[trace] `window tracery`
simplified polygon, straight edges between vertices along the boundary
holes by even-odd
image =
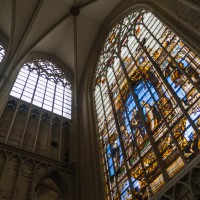
[[[20,70],[16,80],[11,91],[0,119],[0,142],[20,148],[24,150],[30,151],[55,160],[66,163],[69,161],[69,148],[71,120],[71,104],[72,94],[71,81],[63,71],[57,68],[55,64],[45,59],[35,59],[24,63]]]
[[[96,75],[96,81],[94,94],[101,152],[101,158],[104,170],[104,176],[106,184],[107,199],[146,199],[154,194],[186,165],[198,154],[200,147],[200,65],[200,58],[174,33],[156,17],[148,11],[142,9],[132,13],[123,18],[113,27],[106,40],[101,52],[97,66]]]
[[[19,98],[24,101],[43,108],[47,110],[70,119],[71,117],[71,83],[67,80],[64,72],[57,68],[55,64],[47,60],[36,59],[25,63],[22,67],[20,71],[10,94],[12,96]]]

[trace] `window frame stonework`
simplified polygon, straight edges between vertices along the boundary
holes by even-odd
[[[45,96],[49,96],[48,92],[50,89],[48,85],[48,84],[52,85],[53,84],[51,92],[53,95],[52,98],[48,97],[49,101],[46,103],[50,102],[46,106],[49,111],[51,111],[51,106],[52,108],[52,112],[56,112],[55,107],[54,109],[54,104],[58,104],[60,113],[61,111],[60,115],[64,116],[64,108],[65,104],[69,104],[70,110],[66,111],[71,113],[72,105],[72,87],[71,83],[67,79],[67,77],[63,71],[57,67],[57,64],[47,59],[33,59],[24,63],[20,69],[20,72],[19,72],[12,89],[10,93],[15,93],[23,100],[25,89],[26,87],[29,92],[31,93],[28,95],[32,95],[32,97],[27,99],[29,100],[28,101],[32,102],[30,103],[37,106],[44,106]],[[41,88],[43,95],[39,94],[38,98],[40,98],[40,105],[37,102],[35,95],[36,95],[39,86],[41,87],[40,84],[45,85],[45,87]],[[58,101],[56,98],[57,94],[56,91],[59,90],[59,95],[61,91],[62,93],[63,91],[61,98],[60,97]],[[21,93],[16,87],[16,81],[20,82],[17,84],[21,87]],[[27,88],[27,84],[37,84],[32,88]],[[71,115],[67,113],[67,118],[71,118]],[[22,80],[20,79],[25,79],[26,80]],[[52,106],[49,105],[52,104]],[[57,113],[58,115],[58,110]],[[53,89],[53,93],[52,92]]]
[[[1,103],[2,108],[1,117],[1,124],[4,124],[3,119],[8,113],[11,120],[6,122],[7,128],[2,131],[1,138],[1,142],[12,146],[16,146],[20,149],[25,149],[32,152],[37,153],[43,156],[51,158],[59,161],[63,163],[69,163],[69,147],[71,127],[71,119],[61,116],[57,114],[34,105],[27,102],[11,96],[9,94],[16,80],[22,65],[18,65],[12,72],[9,76],[10,78],[8,83],[4,89],[6,93],[2,97],[5,103]],[[23,62],[24,63],[30,62],[32,60],[46,60],[54,64],[60,70],[66,75],[67,84],[71,84],[70,90],[72,91],[70,99],[71,99],[71,109],[73,106],[73,76],[71,71],[57,58],[47,54],[39,52],[36,52],[29,55]],[[34,129],[31,129],[31,124],[36,122],[33,121],[36,120],[37,124]],[[43,142],[46,144],[44,148],[41,143],[41,138],[46,135]],[[16,127],[16,124],[18,124],[21,130],[20,132],[15,131]],[[29,141],[27,134],[32,135]],[[23,116],[27,116],[22,121]],[[44,129],[45,123],[47,127]],[[73,116],[73,109],[72,112],[72,118]]]

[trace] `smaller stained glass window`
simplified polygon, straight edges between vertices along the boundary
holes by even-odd
[[[58,69],[56,65],[50,61],[44,60],[36,59],[25,63],[22,67],[15,82],[10,95],[37,106],[54,113],[65,117],[71,120],[71,103],[72,95],[71,84],[66,78],[65,73]]]

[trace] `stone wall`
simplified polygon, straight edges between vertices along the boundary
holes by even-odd
[[[23,150],[20,151],[10,147],[0,144],[0,200],[10,200],[14,199],[19,200],[25,200],[30,199],[39,200],[44,200],[44,198],[40,198],[36,193],[40,188],[40,184],[44,179],[48,179],[55,183],[59,189],[61,195],[58,199],[63,200],[74,199],[74,188],[75,184],[74,179],[74,175],[75,173],[74,168],[69,165],[65,164],[40,156],[27,152]],[[44,191],[48,189],[48,192],[56,192],[50,183],[43,186],[42,190]],[[54,200],[53,195],[49,195],[53,197],[48,200]]]
[[[18,99],[14,97],[9,97],[4,110],[0,119],[0,142],[22,149],[54,159],[64,162],[68,162],[69,154],[70,127],[70,121],[65,118],[55,114],[51,114],[51,112],[45,110]]]

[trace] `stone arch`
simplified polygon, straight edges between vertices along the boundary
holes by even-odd
[[[53,63],[61,70],[65,73],[66,77],[73,86],[73,73],[71,69],[61,60],[55,56],[44,52],[33,52],[26,56],[18,65],[16,65],[13,69],[10,75],[8,76],[12,76],[12,80],[13,79],[13,75],[15,80],[17,76],[20,69],[23,64],[32,60],[37,59],[46,60]]]
[[[50,166],[46,163],[41,162],[43,163],[39,163],[36,165],[36,169],[37,173],[42,173],[40,174],[45,173],[43,171],[44,169],[44,171],[49,170]]]
[[[34,193],[36,190],[38,184],[42,181],[46,179],[50,179],[51,180],[57,185],[61,192],[63,197],[63,200],[74,200],[75,196],[74,191],[74,186],[73,182],[70,177],[69,174],[66,174],[60,170],[54,169],[49,169],[42,173],[36,175],[35,179],[34,180],[31,192],[31,199],[33,200],[34,198]]]
[[[93,68],[89,68],[87,69],[89,72],[89,76],[90,86],[94,84],[93,76],[99,55],[100,54],[101,46],[104,42],[107,34],[113,25],[121,18],[131,11],[138,10],[136,9],[143,8],[149,10],[163,22],[181,38],[193,49],[197,51],[196,52],[200,53],[199,42],[199,35],[198,31],[194,31],[194,27],[192,33],[188,30],[188,26],[184,21],[184,20],[180,18],[180,20],[175,14],[171,12],[165,6],[160,3],[150,0],[151,1],[141,0],[143,1],[138,0],[130,1],[127,0],[122,3],[118,4],[119,5],[115,8],[104,22],[96,38],[96,41],[91,49],[95,49],[95,51],[91,51],[90,57],[89,57],[87,65],[89,65]],[[174,18],[176,18],[176,22],[175,23]],[[179,23],[181,24],[176,24]],[[87,80],[88,76],[86,79]]]
[[[44,52],[33,52],[29,54],[26,57],[19,61],[20,62],[16,64],[12,66],[11,65],[11,69],[5,69],[9,71],[5,72],[7,74],[6,79],[7,80],[2,80],[2,84],[0,81],[0,93],[4,94],[5,95],[1,95],[0,100],[5,103],[0,105],[0,115],[2,114],[6,101],[13,86],[21,68],[23,64],[32,60],[37,59],[46,60],[53,63],[54,64],[63,72],[65,73],[66,77],[67,80],[69,81],[72,88],[70,89],[73,89],[73,73],[71,69],[61,60],[55,56],[52,55]]]
[[[189,182],[190,188],[193,194],[196,195],[200,195],[200,167],[198,166],[197,166],[193,168],[190,173],[189,178]]]
[[[1,178],[3,174],[6,167],[6,166],[8,159],[8,155],[6,151],[2,150],[0,150],[0,180],[1,182]]]
[[[26,174],[26,172],[27,170],[29,175],[28,176],[29,177],[33,178],[34,175],[36,170],[36,164],[35,160],[34,160],[30,158],[27,158],[23,160],[23,163],[22,170],[24,170]],[[25,175],[27,176],[27,174]]]
[[[23,164],[21,168],[20,174],[20,178],[17,184],[17,192],[16,196],[20,198],[27,199],[30,193],[31,187],[31,186],[35,172],[36,164],[33,159],[27,158],[23,160]]]
[[[43,52],[32,52],[25,58],[23,63],[24,63],[30,60],[36,59],[49,60],[51,62],[55,63],[58,67],[60,69],[66,74],[66,77],[71,83],[73,86],[73,80],[74,76],[73,72],[68,65],[67,67],[65,63],[64,65],[64,62],[54,55]]]
[[[11,154],[8,159],[7,164],[6,162],[6,167],[2,176],[2,179],[0,187],[1,187],[2,191],[1,195],[4,196],[9,199],[9,198],[13,198],[15,196],[17,187],[16,187],[19,180],[22,163],[23,162],[21,158],[18,154]]]
[[[191,189],[189,188],[189,184],[188,186],[185,182],[179,181],[175,184],[173,192],[173,199],[177,199],[177,200],[181,199],[180,200],[186,195],[191,199],[193,196]]]
[[[51,54],[43,52],[33,52],[29,54],[28,54],[22,61],[13,67],[13,71],[12,69],[11,72],[8,76],[15,80],[20,70],[22,65],[25,63],[30,61],[36,59],[46,60],[53,63],[61,70],[66,74],[66,78],[70,81],[71,84],[73,84],[73,73],[71,69],[61,60],[57,57]]]

